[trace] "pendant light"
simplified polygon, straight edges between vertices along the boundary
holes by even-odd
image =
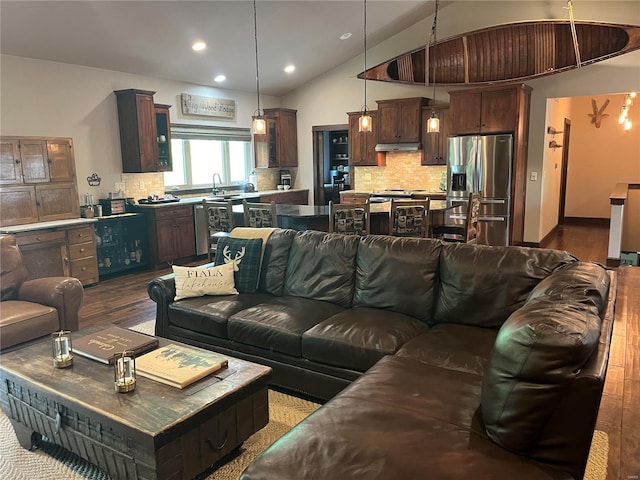
[[[263,111],[260,108],[259,72],[258,59],[258,47],[257,24],[256,0],[253,0],[254,28],[255,57],[256,69],[256,80],[257,102],[257,110],[254,112],[252,129],[254,135],[262,135],[266,134],[266,122]]]
[[[367,17],[366,12],[366,0],[364,0],[364,69],[364,102],[359,119],[359,132],[372,132],[372,122],[371,117],[368,113],[367,100],[366,79],[367,75],[367,62],[366,57],[367,53],[366,32]]]
[[[439,0],[436,0],[434,18],[432,29],[432,36],[431,45],[433,48],[433,60],[432,79],[433,89],[432,102],[435,102],[436,78],[436,63],[435,48],[437,24],[437,19]],[[435,109],[432,109],[431,116],[427,122],[427,133],[439,133],[440,129],[440,123],[437,115]],[[429,46],[427,44],[427,50],[429,50]],[[428,79],[428,72],[427,74],[427,81]]]

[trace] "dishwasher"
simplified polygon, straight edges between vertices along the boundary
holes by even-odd
[[[208,223],[204,207],[202,204],[194,204],[194,211],[195,234],[196,240],[196,256],[204,255],[208,254],[209,242]]]

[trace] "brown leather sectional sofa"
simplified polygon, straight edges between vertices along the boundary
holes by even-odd
[[[613,323],[615,275],[598,265],[580,262],[565,252],[515,247],[489,247],[383,236],[346,236],[309,231],[276,230],[266,243],[258,291],[232,296],[190,298],[174,302],[175,286],[171,274],[151,281],[147,291],[157,305],[156,334],[272,366],[274,385],[330,401],[259,456],[243,474],[243,479],[457,479],[462,478],[577,479],[583,476],[604,383]]]

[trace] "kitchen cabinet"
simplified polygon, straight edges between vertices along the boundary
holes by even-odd
[[[67,138],[22,137],[0,137],[0,195],[3,207],[0,216],[1,226],[8,226],[41,221],[59,220],[80,217],[72,139]]]
[[[168,206],[145,208],[143,212],[148,215],[148,229],[150,262],[155,268],[167,263],[171,263],[175,260],[191,258],[196,254],[194,218],[192,205],[182,205],[178,206]]]
[[[449,129],[449,110],[448,106],[436,106],[432,107],[422,107],[422,124],[424,127],[422,134],[422,156],[421,165],[431,166],[434,165],[447,165],[447,153]],[[440,131],[437,133],[430,133],[426,131],[427,122],[430,117],[434,109],[439,119]]]
[[[377,141],[382,144],[401,143],[416,143],[421,141],[422,107],[426,105],[427,99],[420,97],[415,98],[408,98],[377,101],[378,107],[378,130]]]
[[[371,117],[372,125],[372,132],[359,132],[359,119],[362,112],[348,112],[349,122],[349,166],[384,166],[386,159],[386,154],[381,152],[379,153],[375,151],[375,147],[378,142],[377,134],[378,112],[369,110],[368,113]],[[353,186],[353,173],[350,169],[351,183]]]
[[[153,96],[156,92],[134,89],[115,91],[117,101],[123,173],[134,173],[157,172],[172,169],[170,146],[170,128],[169,105],[154,104]],[[162,142],[160,134],[166,138]]]
[[[450,125],[450,135],[502,133],[515,131],[521,113],[519,98],[520,85],[512,85],[470,90],[450,91],[450,110],[451,114]]]
[[[262,168],[298,167],[297,138],[297,110],[278,108],[264,109],[264,114],[266,122],[266,133],[262,135],[254,135],[255,168]]]
[[[450,114],[449,131],[450,135],[501,133],[513,133],[513,149],[512,164],[509,245],[522,245],[524,240],[524,220],[527,179],[527,162],[531,87],[524,84],[512,84],[448,92],[450,96],[449,110]]]
[[[98,283],[98,273],[96,247],[93,225],[76,226],[71,226],[16,233],[16,240],[23,256],[24,264],[30,279],[54,276],[70,276],[79,279],[84,286]]]
[[[285,191],[274,193],[260,195],[260,203],[269,203],[273,201],[277,204],[302,205],[308,205],[308,197],[309,191],[305,189],[306,190]]]
[[[98,263],[98,271],[100,276],[124,273],[130,270],[147,266],[149,261],[149,254],[148,250],[146,214],[127,213],[119,215],[100,217],[94,226],[97,243]]]

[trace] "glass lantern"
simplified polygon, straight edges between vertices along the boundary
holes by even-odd
[[[53,363],[55,368],[65,368],[72,365],[73,361],[71,335],[70,337],[71,332],[62,330],[51,334]]]
[[[133,351],[124,351],[118,357],[117,355],[114,361],[114,383],[115,391],[119,393],[126,393],[134,390],[136,385],[136,378],[135,359]]]

